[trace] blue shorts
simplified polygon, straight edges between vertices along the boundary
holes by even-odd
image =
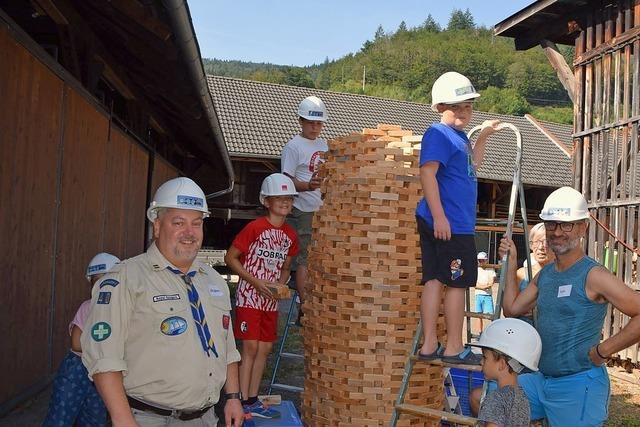
[[[608,409],[610,393],[610,384],[608,374],[605,366],[595,367],[575,374],[559,377],[546,377],[540,373],[522,374],[518,376],[518,381],[528,398],[531,411],[531,420],[538,420],[546,417],[551,427],[589,427],[602,426],[608,417]],[[488,392],[497,389],[497,383],[490,381],[488,387]]]
[[[494,308],[492,295],[478,294],[480,295],[475,295],[475,312],[480,313],[492,314],[494,312]]]

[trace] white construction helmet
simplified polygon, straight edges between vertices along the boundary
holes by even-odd
[[[432,103],[431,107],[433,111],[437,112],[437,104],[455,104],[471,100],[480,97],[469,79],[460,73],[454,72],[446,72],[436,79],[432,87]]]
[[[537,371],[542,345],[540,336],[534,327],[528,323],[519,319],[513,318],[503,318],[494,321],[483,331],[479,339],[478,343],[469,345],[495,350],[509,357],[508,363],[515,372],[519,373],[525,367],[532,371]]]
[[[315,96],[309,96],[301,101],[298,107],[298,116],[310,121],[318,121],[325,122],[328,118],[327,110],[323,101],[319,98]]]
[[[201,188],[191,179],[184,177],[178,177],[170,180],[161,185],[157,190],[151,203],[147,211],[147,217],[152,223],[157,217],[157,210],[163,208],[171,208],[193,210],[202,212],[204,218],[209,216],[208,206],[205,195]]]
[[[583,220],[589,218],[589,213],[586,200],[582,194],[576,190],[570,187],[561,187],[553,192],[547,197],[540,215],[540,218],[545,221],[568,222]]]
[[[268,176],[263,180],[259,197],[260,203],[264,205],[265,198],[271,196],[284,196],[286,195],[297,196],[298,192],[296,191],[295,186],[291,178],[281,173],[275,173]]]
[[[486,252],[482,251],[477,254],[477,260],[487,260],[488,258],[488,256]]]
[[[89,281],[93,275],[99,274],[103,274],[107,272],[116,264],[120,262],[120,259],[115,256],[108,253],[102,252],[94,256],[89,263],[86,270],[86,277]]]

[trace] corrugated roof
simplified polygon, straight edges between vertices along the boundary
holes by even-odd
[[[208,82],[228,149],[232,157],[279,158],[284,145],[299,129],[296,112],[299,102],[307,96],[315,95],[321,98],[327,106],[329,119],[321,137],[331,139],[383,123],[399,125],[418,134],[422,134],[428,125],[439,121],[439,115],[431,110],[429,105],[360,95],[334,92],[215,76],[208,76]],[[475,111],[470,128],[489,119],[500,119],[514,124],[521,132],[524,146],[522,176],[525,184],[552,187],[571,185],[571,161],[559,148],[523,117],[509,116]],[[515,158],[515,135],[506,129],[492,136],[488,144],[484,162],[478,173],[479,178],[508,182],[512,181]],[[544,126],[570,149],[572,126],[544,122]]]

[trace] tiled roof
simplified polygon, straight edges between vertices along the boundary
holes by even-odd
[[[321,98],[327,106],[329,118],[321,136],[328,140],[383,123],[399,125],[421,135],[430,123],[439,121],[439,115],[431,110],[429,105],[360,95],[333,92],[214,76],[208,76],[208,83],[227,146],[231,157],[279,158],[284,145],[299,129],[296,112],[300,101],[311,94]],[[488,119],[500,119],[514,124],[521,132],[524,146],[522,176],[525,184],[555,187],[571,184],[571,160],[553,143],[523,117],[501,115],[475,111],[470,128]],[[484,162],[478,173],[479,178],[508,182],[512,181],[515,158],[515,136],[513,132],[506,130],[497,133],[489,139]],[[567,125],[544,123],[542,124],[570,149],[572,127]]]

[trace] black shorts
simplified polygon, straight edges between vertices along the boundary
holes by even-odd
[[[433,230],[422,218],[416,216],[422,253],[422,282],[425,283],[430,280],[436,279],[447,286],[455,288],[464,288],[475,287],[477,279],[477,256],[474,235],[452,234],[451,239],[447,241],[435,238]]]

